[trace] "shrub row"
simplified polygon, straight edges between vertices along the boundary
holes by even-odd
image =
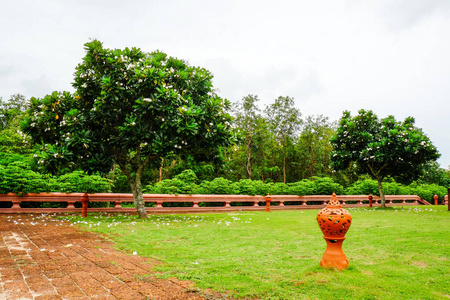
[[[216,178],[211,181],[203,181],[197,184],[198,180],[194,172],[190,170],[185,170],[180,174],[171,179],[162,180],[154,185],[149,185],[144,188],[144,193],[169,194],[234,194],[257,195],[277,194],[300,195],[325,194],[330,194],[334,192],[342,194],[343,190],[342,186],[334,182],[331,178],[323,177],[314,177],[311,179],[305,179],[299,182],[287,184],[281,183],[265,183],[259,180],[242,179],[236,183],[222,177]]]
[[[329,195],[333,193],[339,194],[356,195],[367,195],[371,193],[374,195],[379,195],[379,193],[377,181],[368,179],[357,181],[347,188],[333,181],[333,179],[326,177],[314,177],[293,183],[265,183],[259,180],[253,180],[245,179],[235,182],[220,177],[210,181],[205,181],[199,182],[194,172],[190,170],[185,170],[180,174],[171,179],[162,180],[154,185],[149,185],[144,188],[144,193],[165,194],[219,194],[274,195]],[[438,195],[442,200],[447,191],[444,187],[433,184],[420,184],[414,183],[408,186],[403,185],[395,182],[383,182],[383,189],[385,194],[394,195],[417,195],[428,201],[433,201],[434,194]]]
[[[350,187],[346,188],[327,177],[314,177],[293,183],[276,183],[245,179],[235,182],[220,177],[209,181],[199,181],[193,170],[186,170],[171,179],[167,179],[152,185],[144,186],[144,193],[167,194],[214,194],[279,195],[328,195],[333,193],[352,195],[379,195],[378,186],[375,180],[368,179],[356,181]],[[0,165],[0,194],[13,193],[67,192],[66,193],[87,191],[88,193],[111,192],[112,184],[110,180],[97,175],[87,175],[80,170],[57,177],[42,174],[32,171],[26,161],[11,161],[6,165]],[[384,193],[392,195],[409,194],[415,194],[428,201],[432,201],[435,193],[442,200],[447,191],[444,187],[433,184],[420,184],[414,183],[408,186],[393,182],[383,182]]]
[[[81,171],[77,171],[57,177],[41,174],[33,171],[26,162],[20,161],[15,161],[5,165],[0,165],[0,194],[13,193],[21,194],[28,193],[53,192],[64,192],[66,193],[87,191],[88,193],[105,192],[110,192],[112,187],[111,181],[98,175],[87,175]]]
[[[436,193],[441,201],[447,193],[447,189],[445,187],[434,184],[420,184],[415,182],[409,185],[403,185],[396,182],[383,182],[383,192],[387,195],[417,195],[423,199],[428,201],[434,204],[434,196]],[[371,193],[374,195],[379,195],[378,185],[377,181],[370,179],[355,181],[350,187],[344,190],[347,195],[357,194],[361,194],[366,195]]]

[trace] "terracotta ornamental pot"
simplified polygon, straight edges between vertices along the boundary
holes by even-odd
[[[323,233],[323,237],[327,243],[327,247],[323,256],[320,262],[320,265],[325,268],[334,268],[338,270],[343,270],[347,268],[349,263],[342,249],[342,244],[345,239],[345,235],[350,227],[352,218],[348,211],[344,209],[334,193],[333,193],[332,197],[325,208],[324,208],[318,213],[317,218],[318,223]]]

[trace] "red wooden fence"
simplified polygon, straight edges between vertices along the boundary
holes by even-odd
[[[236,195],[178,195],[156,194],[144,194],[144,202],[149,203],[155,203],[151,206],[145,208],[152,213],[190,212],[204,212],[266,210],[266,198],[271,197],[271,210],[321,209],[331,199],[331,195],[317,195],[307,196],[285,195],[258,196]],[[20,196],[13,194],[0,195],[0,202],[5,202],[9,202],[10,207],[0,208],[0,213],[77,212],[81,212],[81,207],[75,207],[75,203],[80,202],[82,193],[42,193],[38,194],[28,194]],[[89,194],[89,202],[106,202],[105,207],[89,207],[87,212],[134,212],[136,208],[132,205],[121,206],[125,203],[132,204],[133,200],[133,194],[103,193]],[[415,195],[386,195],[386,205],[391,206],[420,205],[430,205],[430,203]],[[357,207],[368,206],[368,195],[342,195],[337,198],[348,207]],[[67,207],[59,208],[25,208],[24,202],[54,202],[67,203]],[[170,207],[163,204],[180,202],[186,203],[190,206],[180,207]],[[374,206],[380,205],[380,197],[374,196],[372,201]],[[219,206],[203,206],[203,203],[214,203]],[[5,203],[1,206],[9,206]]]

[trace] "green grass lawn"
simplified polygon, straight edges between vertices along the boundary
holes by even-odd
[[[370,209],[366,208],[348,209],[354,219],[343,246],[350,263],[349,269],[342,272],[320,268],[319,263],[326,246],[315,218],[319,210],[259,212],[183,215],[154,215],[145,220],[138,220],[136,216],[116,215],[92,215],[86,219],[71,216],[65,217],[91,230],[105,234],[115,241],[120,249],[143,256],[155,258],[165,262],[158,269],[163,277],[176,277],[193,281],[202,289],[211,288],[217,291],[226,292],[232,297],[274,299],[450,299],[450,214],[445,206],[421,206],[415,207],[380,209]]]

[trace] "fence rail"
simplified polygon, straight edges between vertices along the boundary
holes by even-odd
[[[145,203],[150,203],[146,210],[152,213],[168,213],[175,212],[179,213],[204,212],[265,210],[267,202],[271,203],[271,210],[320,209],[331,199],[331,195],[315,195],[307,196],[285,195],[252,196],[242,195],[179,195],[157,194],[143,194]],[[19,195],[13,193],[0,195],[0,213],[77,212],[81,212],[80,199],[83,193],[47,193]],[[107,202],[107,207],[97,207],[93,205],[88,208],[88,212],[132,212],[136,210],[132,204],[134,195],[121,193],[95,193],[89,195],[89,203]],[[422,205],[432,205],[416,195],[386,195],[386,205],[390,206]],[[348,207],[360,207],[369,205],[369,195],[341,195],[337,198]],[[25,202],[52,202],[67,203],[66,207],[27,208]],[[380,197],[373,195],[372,206],[380,206]],[[177,207],[168,206],[168,203],[181,203],[187,206]],[[217,206],[207,206],[207,203],[213,203]]]

